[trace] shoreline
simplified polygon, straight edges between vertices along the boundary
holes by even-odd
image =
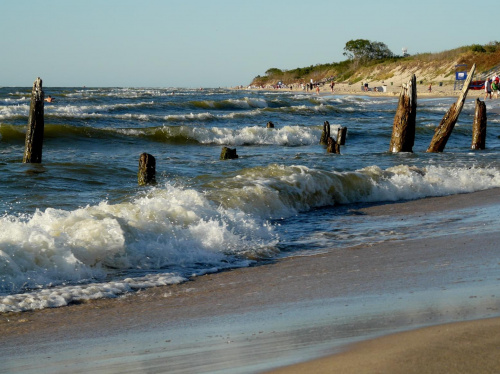
[[[361,96],[384,97],[393,97],[398,98],[401,91],[402,83],[406,83],[410,78],[410,76],[406,79],[402,79],[398,84],[388,85],[384,82],[369,82],[369,91],[364,91],[361,86],[361,83],[357,84],[336,83],[333,92],[327,83],[320,87],[319,96],[334,95],[352,95]],[[448,83],[444,83],[441,85],[433,85],[430,93],[428,90],[428,85],[417,83],[417,97],[422,98],[459,97],[462,89],[454,90],[454,84]],[[298,86],[292,86],[293,88],[274,89],[271,87],[260,88],[248,86],[239,89],[255,91],[264,91],[273,92],[278,91],[309,94],[318,96],[315,90],[311,91],[304,90]],[[484,100],[484,89],[476,90],[469,89],[466,97],[477,98]],[[385,86],[386,92],[381,90]],[[486,100],[488,101],[495,101],[496,99]],[[377,87],[378,91],[372,90]]]
[[[495,253],[500,233],[485,231],[386,242],[365,246],[360,246],[311,255],[285,258],[257,266],[206,275],[178,285],[148,289],[115,299],[101,299],[54,309],[0,315],[1,342],[0,355],[6,368],[14,372],[55,372],[71,364],[72,372],[104,371],[119,372],[125,368],[131,372],[260,372],[329,355],[352,348],[351,344],[394,333],[434,325],[500,316],[500,295],[494,293],[498,283],[498,259]],[[370,206],[359,210],[359,214],[379,216],[400,214],[404,220],[414,214],[421,215],[471,208],[478,210],[500,206],[499,188],[473,193]]]

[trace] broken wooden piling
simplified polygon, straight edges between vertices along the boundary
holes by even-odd
[[[39,76],[35,81],[33,85],[31,96],[30,109],[25,141],[25,149],[23,159],[23,163],[41,163],[42,159],[42,154],[44,131],[44,94],[42,86],[42,80]]]
[[[327,152],[330,153],[340,154],[340,144],[337,143],[339,142],[334,141],[334,139],[330,137],[329,136],[327,143]]]
[[[220,158],[220,160],[235,159],[239,158],[236,152],[236,149],[232,149],[227,147],[223,147],[221,151]]]
[[[325,121],[323,126],[323,130],[321,135],[320,142],[321,145],[328,145],[328,140],[330,137],[330,125],[328,121]]]
[[[466,80],[464,83],[461,93],[456,103],[453,103],[445,115],[436,129],[428,149],[427,152],[443,152],[447,142],[456,123],[463,107],[469,88],[469,86],[475,71],[476,65],[474,64],[470,71]]]
[[[486,107],[485,102],[478,99],[477,97],[476,101],[475,114],[473,125],[473,133],[472,140],[471,149],[476,150],[485,150],[486,134],[486,128],[487,122]]]
[[[403,84],[399,99],[398,107],[393,122],[393,130],[390,143],[390,152],[413,152],[413,148],[415,136],[416,120],[417,94],[416,76],[412,75],[411,79],[407,84]]]
[[[338,128],[337,135],[337,139],[336,143],[339,145],[345,145],[346,136],[347,132],[347,127],[342,127],[342,126]]]
[[[143,152],[140,156],[139,160],[138,183],[141,186],[147,185],[156,184],[156,177],[155,179],[156,171],[156,162],[155,157],[151,155]]]

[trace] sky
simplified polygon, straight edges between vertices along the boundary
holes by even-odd
[[[486,44],[500,38],[495,26],[483,27],[484,15],[475,10],[474,17],[469,17],[471,2],[463,0],[421,0],[413,2],[401,0],[314,0],[134,0],[0,0],[0,86],[31,87],[37,76],[42,78],[44,87],[188,87],[231,87],[249,84],[255,76],[263,75],[270,67],[285,70],[319,64],[344,61],[344,46],[350,40],[363,39],[385,43],[394,54],[401,55],[403,46],[412,54],[443,51],[471,44]],[[498,8],[498,0],[481,0],[480,9],[489,10]]]

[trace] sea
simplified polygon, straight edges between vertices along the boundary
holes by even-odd
[[[59,307],[92,299],[122,297],[150,287],[180,283],[205,274],[252,266],[286,257],[345,250],[353,246],[461,232],[499,230],[497,220],[474,210],[421,215],[403,218],[389,215],[376,217],[360,214],[359,207],[464,193],[500,187],[500,100],[487,101],[487,150],[471,151],[475,99],[467,99],[458,121],[443,153],[425,153],[436,128],[456,97],[418,98],[416,138],[413,153],[389,153],[389,146],[398,98],[356,95],[314,94],[305,92],[222,89],[45,87],[43,92],[56,100],[45,104],[43,158],[41,164],[22,164],[32,88],[2,87],[0,91],[0,312],[14,312]],[[330,123],[334,138],[339,127],[347,127],[347,137],[340,154],[330,154],[319,142],[325,120]],[[156,185],[139,186],[137,175],[140,154],[152,154],[156,160]],[[238,159],[220,160],[222,147],[236,148]],[[266,128],[270,121],[276,127]]]

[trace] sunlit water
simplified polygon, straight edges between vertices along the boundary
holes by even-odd
[[[443,154],[425,154],[435,128],[455,98],[419,99],[414,154],[392,154],[388,152],[397,97],[322,96],[285,92],[257,92],[214,89],[203,90],[136,88],[45,88],[45,94],[57,98],[55,103],[45,103],[45,134],[42,165],[22,163],[30,99],[30,88],[0,88],[0,173],[2,188],[0,209],[0,311],[13,311],[60,306],[82,299],[112,297],[146,287],[182,282],[193,275],[250,265],[257,260],[346,248],[350,246],[468,230],[494,230],[493,212],[470,209],[466,212],[438,213],[401,221],[398,217],[372,217],[353,213],[357,207],[372,203],[389,202],[475,191],[500,186],[499,115],[488,116],[487,150],[473,153],[470,149],[475,102],[469,98]],[[319,143],[324,120],[329,120],[334,136],[339,126],[348,127],[347,144],[341,148],[341,155],[328,154]],[[137,186],[138,158],[143,151],[156,156],[158,184],[154,187]],[[222,146],[236,147],[239,159],[219,161]],[[486,108],[497,110],[500,104],[489,100]],[[265,128],[268,121],[275,123],[275,129]]]

